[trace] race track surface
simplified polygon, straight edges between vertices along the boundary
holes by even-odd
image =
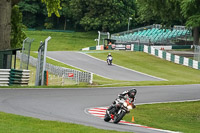
[[[117,80],[136,81],[158,81],[165,80],[163,79],[149,75],[132,70],[126,69],[123,68],[116,65],[107,65],[106,61],[105,61],[99,60],[88,55],[80,52],[64,51],[49,51],[48,53],[47,51],[47,56],[51,58],[59,61],[64,63],[86,71],[91,72],[98,75],[102,76],[106,78]],[[113,59],[116,60],[118,59]],[[106,60],[106,56],[105,59]]]
[[[140,127],[109,123],[105,122],[101,119],[87,113],[87,110],[94,107],[102,107],[109,106],[113,100],[117,97],[117,95],[125,90],[130,89],[130,87],[126,87],[122,88],[82,88],[46,89],[0,89],[0,111],[17,114],[25,116],[29,116],[38,118],[46,120],[57,120],[65,122],[69,122],[91,126],[103,129],[123,131],[127,131],[139,133],[163,133],[163,131],[149,129]],[[135,87],[138,91],[135,103],[138,104],[146,103],[165,102],[176,101],[195,100],[200,99],[200,85],[178,85],[174,86],[145,86]]]

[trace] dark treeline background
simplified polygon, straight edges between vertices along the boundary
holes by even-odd
[[[62,0],[61,5],[62,9],[59,10],[60,18],[53,14],[49,17],[44,3],[41,3],[41,0],[22,0],[18,5],[23,15],[23,23],[26,27],[30,28],[43,29],[49,29],[72,30],[83,30],[87,31],[92,30],[111,31],[109,32],[126,30],[128,22],[129,17],[133,18],[130,22],[130,29],[148,25],[156,23],[160,24],[164,24],[168,26],[175,25],[185,25],[186,21],[184,17],[184,11],[182,11],[181,7],[184,3],[179,0],[175,1],[171,0],[162,1],[158,0],[100,0]]]
[[[186,26],[190,29],[192,29],[194,41],[194,45],[199,45],[200,17],[200,0],[8,0],[4,0],[0,6],[0,50],[11,48],[19,47],[26,36],[23,30],[26,26],[27,28],[42,29],[70,30],[81,31],[90,31],[97,30],[111,33],[128,30],[127,29],[129,18],[133,18],[130,21],[130,25],[129,29],[145,26],[153,24],[162,24],[165,28],[169,28],[175,25],[182,25]],[[44,5],[41,1],[46,3]]]
[[[63,9],[59,10],[60,18],[53,14],[49,17],[46,9],[46,5],[39,0],[23,0],[18,4],[19,8],[23,15],[23,23],[27,28],[44,29],[48,29],[71,30],[82,30],[87,31],[92,30],[111,31],[109,32],[116,31],[121,31],[127,29],[128,19],[130,17],[134,18],[130,22],[130,28],[137,27],[141,25],[140,23],[136,22],[136,4],[134,0],[100,0],[102,1],[96,0],[62,0],[61,5]]]
[[[117,32],[127,30],[127,27],[129,19],[131,16],[130,25],[130,29],[153,24],[163,24],[168,28],[174,25],[185,25],[192,28],[195,42],[197,45],[199,40],[200,15],[200,0],[142,0],[61,0],[60,4],[63,9],[59,10],[60,18],[53,14],[49,18],[46,8],[44,4],[40,2],[42,0],[23,0],[18,4],[19,8],[22,13],[23,17],[22,22],[27,28],[44,29],[71,30],[82,31],[100,30],[101,31]]]

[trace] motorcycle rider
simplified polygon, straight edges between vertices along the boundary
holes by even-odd
[[[111,58],[112,56],[110,52],[107,57],[107,63],[110,56]]]
[[[133,102],[134,102],[137,91],[137,90],[133,88],[133,89],[125,91],[118,95],[119,99],[124,99],[129,98],[132,100],[129,102],[132,102],[132,107],[135,108],[136,108],[136,107]],[[107,110],[108,111],[108,115],[109,113],[114,114],[115,112],[116,111],[120,108],[118,103],[116,106],[116,102],[117,98]],[[116,109],[112,110],[114,107]],[[111,112],[110,113],[111,110],[113,111]]]

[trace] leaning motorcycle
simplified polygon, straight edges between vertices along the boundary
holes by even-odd
[[[112,65],[112,57],[110,55],[107,59],[107,61],[108,65]]]
[[[111,111],[106,110],[106,113],[104,117],[104,121],[108,122],[112,119],[115,124],[116,124],[122,120],[122,119],[126,114],[130,112],[131,109],[133,109],[133,105],[130,98],[126,98],[128,99],[116,99],[116,105],[118,108],[118,109],[114,107],[110,110]]]

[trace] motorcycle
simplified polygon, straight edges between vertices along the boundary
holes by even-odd
[[[116,107],[113,107],[110,111],[109,109],[109,112],[107,108],[106,113],[104,117],[104,121],[108,122],[112,119],[115,124],[116,124],[122,120],[122,119],[126,114],[130,112],[131,109],[133,109],[133,105],[130,98],[126,98],[128,99],[116,99]]]
[[[112,57],[110,56],[108,57],[107,58],[107,63],[108,65],[112,65]]]

